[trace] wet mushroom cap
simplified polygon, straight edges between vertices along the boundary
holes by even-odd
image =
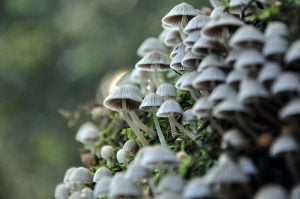
[[[192,89],[193,89],[193,80],[197,77],[199,73],[197,71],[193,71],[191,72],[187,72],[180,76],[175,85],[175,86],[177,89],[182,90],[188,91]]]
[[[240,131],[236,129],[232,129],[227,131],[223,134],[222,139],[221,147],[223,148],[227,148],[229,146],[237,149],[241,149],[246,147],[247,145],[247,141],[246,139]]]
[[[263,49],[263,53],[267,58],[272,59],[276,59],[276,56],[280,58],[284,56],[288,48],[288,43],[286,39],[278,37],[270,38],[266,40],[268,41],[266,41]]]
[[[206,112],[210,112],[214,106],[214,103],[211,101],[206,97],[201,97],[203,98],[198,99],[194,105],[192,109],[192,111],[194,115],[198,115],[200,113]]]
[[[63,182],[66,184],[70,183],[69,182],[69,179],[72,173],[76,168],[77,167],[72,167],[68,169],[67,169],[64,176]]]
[[[183,41],[184,46],[185,44],[185,49],[191,49],[192,47],[200,37],[200,32],[198,31],[193,31],[195,32],[191,32]]]
[[[186,69],[182,66],[181,62],[184,57],[186,53],[186,52],[182,53],[179,53],[174,56],[170,64],[170,68],[173,68],[171,69],[182,71],[180,70],[184,70]]]
[[[180,33],[178,29],[169,29],[166,33],[165,38],[164,36],[164,41],[163,41],[166,46],[170,47],[174,47],[181,43],[182,43],[182,39],[180,35]]]

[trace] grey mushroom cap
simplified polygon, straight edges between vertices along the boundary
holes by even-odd
[[[169,29],[166,33],[165,38],[164,36],[164,41],[163,41],[166,46],[170,47],[174,47],[181,43],[182,43],[182,41],[179,30],[177,29]]]
[[[168,51],[167,50],[165,46],[163,44],[159,39],[154,37],[150,37],[143,41],[142,43],[139,47],[137,51],[137,54],[141,57],[142,57],[151,52],[156,51],[161,53],[164,54]]]
[[[213,192],[210,187],[210,186],[205,183],[204,179],[199,177],[194,177],[196,178],[192,178],[185,187],[182,194],[183,198],[183,199],[187,199],[204,198],[208,198],[213,196]]]
[[[185,70],[189,71],[196,70],[203,57],[204,56],[198,55],[197,55],[193,53],[190,51],[188,52],[187,52],[183,58],[182,57],[181,63]]]
[[[94,199],[93,194],[94,196],[93,191],[91,188],[87,187],[83,189],[82,188],[81,195],[81,199]]]
[[[104,145],[103,147],[102,145],[101,152],[101,157],[106,160],[111,159],[115,154],[115,152],[113,147],[109,145]]]
[[[64,176],[63,182],[66,184],[70,183],[69,182],[69,179],[72,173],[76,168],[77,167],[72,167],[68,169],[67,169]]]
[[[284,120],[288,119],[292,117],[299,116],[300,114],[300,98],[295,98],[297,99],[294,99],[285,105],[279,112],[279,118]]]
[[[265,63],[265,59],[262,53],[257,50],[253,49],[247,49],[242,52],[235,63],[234,67],[237,69],[246,69],[246,70],[250,69],[254,66],[261,66]]]
[[[265,38],[262,32],[261,33],[258,29],[251,25],[244,25],[237,30],[231,38],[229,42],[229,45],[234,48],[238,48],[255,47],[260,48],[264,45],[265,39]]]
[[[265,36],[269,38],[274,37],[288,37],[286,36],[290,33],[289,32],[287,25],[285,23],[277,21],[272,22],[268,23],[268,24],[265,30]]]
[[[141,70],[146,71],[152,72],[157,71],[161,71],[161,72],[169,70],[169,68],[170,60],[164,55],[158,52],[150,52],[136,63],[135,67]]]
[[[167,32],[171,30],[169,29],[163,29],[159,35],[158,38],[161,42],[164,42]]]
[[[273,184],[269,184],[264,186],[258,190],[254,197],[254,199],[288,199],[288,195],[285,189],[280,185]]]
[[[270,95],[269,93],[260,82],[257,81],[252,79],[245,79],[241,82],[240,89],[238,94],[238,98],[244,103],[250,102],[254,101],[258,99],[265,99],[269,97]]]
[[[223,6],[217,6],[219,7],[214,7],[214,8],[211,13],[210,16],[212,18],[217,18],[224,15],[225,14],[227,14],[225,10],[225,7]]]
[[[233,70],[227,75],[226,79],[226,83],[229,84],[233,84],[240,83],[243,79],[247,78],[247,74],[245,70],[237,69],[239,70],[235,69]]]
[[[195,9],[194,7],[189,4],[184,2],[185,3],[181,3],[172,8],[162,19],[162,23],[169,27],[182,27],[186,26],[186,25],[190,19],[199,14],[200,14],[199,10]]]
[[[77,184],[91,184],[92,182],[92,178],[90,173],[89,170],[83,167],[79,167],[75,169],[70,176],[69,181],[69,183],[74,184],[74,183]]]
[[[153,145],[155,146],[145,148],[141,157],[140,161],[139,161],[141,166],[145,168],[153,170],[154,169],[166,168],[171,166],[175,166],[179,163],[178,162],[176,155],[169,149],[163,146],[159,145]]]
[[[199,89],[211,89],[218,84],[224,82],[226,77],[224,72],[218,68],[210,67],[205,69],[194,79],[193,84],[194,88]],[[211,85],[212,84],[214,85]]]
[[[181,193],[183,189],[185,184],[184,180],[180,176],[176,175],[166,175],[168,176],[164,176],[160,181],[156,189],[156,192],[159,193],[168,192]]]
[[[69,190],[67,186],[68,185],[62,184],[58,184],[55,189],[55,191],[54,195],[55,199],[67,199],[69,196]]]
[[[284,56],[288,48],[288,43],[286,39],[285,38],[277,37],[273,37],[268,39],[267,40],[264,46],[263,50],[263,54],[269,59],[273,59],[285,57]]]
[[[161,194],[160,194],[154,197],[157,199],[182,199],[182,196],[180,194],[171,192],[165,192]]]
[[[156,94],[157,94],[162,97],[176,97],[176,90],[173,84],[167,83],[163,83],[159,85],[157,89]]]
[[[296,140],[295,138],[294,138],[290,135],[282,135],[278,137],[277,137],[275,141],[273,142],[271,147],[270,150],[270,156],[273,157],[277,156],[278,155],[288,153],[295,152],[299,151],[299,145]]]
[[[187,25],[186,26],[184,30],[184,33],[189,34],[190,34],[195,31],[199,32],[200,35],[200,30],[210,21],[210,17],[202,14],[200,14],[191,19]]]
[[[182,117],[182,121],[183,123],[187,123],[197,121],[197,119],[195,115],[193,113],[192,109],[188,109],[186,110],[185,110]]]
[[[241,50],[234,49],[230,51],[225,60],[225,63],[228,65],[233,66],[237,59],[241,53]]]
[[[99,138],[99,132],[96,126],[90,122],[85,122],[87,123],[82,124],[78,130],[76,135],[75,137],[76,141],[77,141],[83,144],[93,144],[97,142]]]
[[[221,147],[225,149],[226,148],[229,146],[232,147],[236,149],[241,149],[247,147],[247,140],[239,130],[235,129],[232,129],[227,131],[223,134],[222,139]]]
[[[150,111],[156,109],[158,109],[162,104],[164,102],[163,97],[155,93],[151,93],[147,95],[144,99],[139,108],[140,110],[149,112]]]
[[[94,191],[94,197],[96,198],[107,197],[107,196],[109,192],[109,187],[111,182],[111,178],[107,178],[109,177],[105,178],[104,178],[98,181],[95,186]]]
[[[252,5],[254,4],[249,5],[249,2],[250,4],[251,0],[231,0],[229,4],[230,12],[230,13],[235,14],[236,14],[240,15],[245,7],[248,6],[248,9],[245,10],[246,14],[248,14],[255,11],[256,7],[257,6],[253,6],[256,4]]]
[[[143,179],[147,178],[151,175],[150,174],[149,170],[141,166],[137,163],[132,163],[134,164],[130,164],[127,169],[124,176],[125,178],[130,180],[133,181],[139,181]]]
[[[293,62],[298,62],[300,59],[300,39],[292,43],[287,52],[285,58],[286,63],[291,64],[295,63]]]
[[[93,177],[93,182],[97,183],[99,181],[104,178],[109,178],[113,176],[111,172],[108,168],[104,167],[100,167],[102,168],[97,169]]]
[[[178,44],[173,48],[171,53],[170,54],[170,58],[174,58],[177,54],[181,53],[185,53],[185,49],[186,47],[184,43],[180,43]]]
[[[168,117],[173,114],[174,115],[181,115],[183,112],[182,107],[180,105],[176,100],[172,99],[168,99],[161,105],[156,114],[157,117]]]
[[[282,70],[280,65],[275,62],[266,62],[260,72],[258,76],[258,82],[259,80],[262,84],[263,83],[270,81],[273,81],[281,74]]]
[[[243,156],[239,158],[238,163],[239,166],[242,171],[245,175],[253,175],[257,173],[257,167],[256,169],[255,165],[251,159],[247,157]]]
[[[182,66],[181,62],[184,57],[186,53],[186,52],[182,53],[179,53],[174,56],[170,64],[170,68],[174,69],[175,70],[184,70],[186,69]]]
[[[127,179],[126,179],[124,175],[117,175],[112,179],[109,188],[109,194],[108,198],[114,199],[121,198],[140,198],[142,195],[142,191],[140,187],[131,181]]]
[[[200,37],[193,46],[191,50],[194,54],[201,55],[203,56],[208,54],[212,52],[220,52],[224,51],[224,45],[223,47],[221,43],[211,41],[201,36]]]
[[[215,102],[219,102],[225,99],[230,98],[235,98],[237,94],[236,92],[230,85],[226,84],[220,84],[215,88],[209,96],[209,100]]]
[[[220,69],[228,67],[226,65],[223,57],[215,54],[210,54],[203,58],[203,59],[199,66],[198,65],[197,71],[200,72],[205,69],[211,67],[222,68]]]
[[[118,162],[118,163],[123,164],[127,163],[127,153],[123,150],[125,149],[119,149],[116,154],[116,158]]]
[[[130,111],[137,110],[139,106],[142,101],[141,94],[139,90],[135,88],[131,87],[123,86],[125,87],[119,87],[114,89],[105,99],[103,105],[107,108],[111,110],[119,112],[122,111],[122,100],[125,100],[126,102],[126,107],[128,111]]]
[[[280,75],[279,75],[273,84],[272,88],[272,92],[275,94],[279,94],[289,92],[298,92],[299,88],[300,80],[298,75],[296,74],[298,73],[289,72],[285,72]]]
[[[300,197],[300,185],[299,184],[295,186],[294,186],[292,190],[291,191],[290,195],[290,199],[299,199]]]
[[[197,116],[198,116],[199,112],[200,114],[204,112],[209,112],[213,109],[214,105],[215,104],[206,97],[201,97],[203,98],[198,99],[194,105],[192,109],[193,114]]]
[[[192,89],[193,89],[193,80],[197,77],[199,73],[197,71],[193,71],[191,72],[187,72],[180,76],[180,77],[177,81],[175,85],[176,88],[180,90],[183,90],[188,91]]]
[[[187,47],[185,48],[189,47],[192,48],[192,47],[200,37],[200,32],[198,31],[193,31],[195,32],[192,32],[184,39],[183,44]]]

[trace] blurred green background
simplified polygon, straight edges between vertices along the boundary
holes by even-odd
[[[161,28],[160,18],[180,1],[173,0],[50,0],[0,0],[0,97],[0,154],[1,158],[0,171],[0,199],[30,199],[34,198],[47,199],[53,198],[53,192],[55,185],[61,181],[64,173],[68,167],[81,165],[78,150],[79,145],[73,139],[76,128],[68,128],[65,119],[57,113],[60,108],[72,110],[78,106],[94,99],[99,81],[108,71],[124,67],[133,67],[138,58],[135,51],[139,45],[146,37],[159,35]],[[188,2],[199,8],[202,0],[193,0]]]

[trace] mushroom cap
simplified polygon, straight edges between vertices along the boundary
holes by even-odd
[[[81,199],[81,192],[80,191],[76,191],[74,192],[70,195],[68,199]]]
[[[145,149],[142,154],[140,161],[141,166],[148,169],[153,169],[166,168],[168,167],[177,165],[178,161],[176,156],[172,151],[165,147],[160,145],[153,145],[155,146],[145,148]]]
[[[290,135],[280,135],[280,136],[276,138],[276,139],[272,144],[270,150],[270,156],[273,157],[274,157],[281,154],[295,152],[299,151],[299,145],[296,140],[295,138],[294,138]]]
[[[131,181],[127,179],[126,179],[124,175],[117,175],[112,178],[109,188],[109,196],[108,198],[116,199],[119,198],[139,198],[142,196],[142,192],[140,187]]]
[[[258,29],[251,25],[244,25],[237,30],[231,38],[229,42],[229,45],[234,48],[241,48],[252,47],[261,48],[263,45],[265,41],[265,38],[262,32],[261,33]]]
[[[95,186],[94,191],[94,197],[97,198],[107,197],[108,193],[109,193],[109,189],[111,181],[111,178],[107,177],[105,178],[104,178],[98,181]]]
[[[162,97],[176,97],[176,90],[173,84],[167,83],[163,83],[159,85],[157,89],[156,94],[157,94]]]
[[[211,89],[218,84],[224,82],[226,77],[224,72],[218,68],[210,67],[209,68],[203,69],[201,73],[194,79],[193,84],[194,88],[199,89]],[[213,84],[215,85],[211,85],[211,83]]]
[[[189,71],[196,70],[199,64],[203,58],[203,56],[194,54],[194,53],[190,51],[186,53],[184,57],[183,57],[181,61],[181,65],[183,66],[185,70]]]
[[[161,194],[160,194],[157,196],[154,197],[157,199],[182,199],[182,196],[180,194],[171,192],[165,192]]]
[[[67,199],[69,196],[69,190],[67,186],[68,185],[62,184],[58,184],[55,189],[55,191],[54,195],[55,199]]]
[[[181,115],[183,112],[182,108],[178,102],[176,100],[172,99],[168,99],[161,105],[156,114],[157,117],[168,117],[172,114],[177,115]]]
[[[113,176],[111,172],[108,168],[104,167],[100,167],[102,168],[97,169],[93,177],[93,182],[95,182],[96,183],[104,178],[109,178]]]
[[[185,110],[182,117],[182,121],[183,123],[188,122],[186,123],[191,122],[197,121],[197,119],[195,115],[193,114],[192,109],[189,109]]]
[[[185,182],[184,181],[181,176],[175,175],[166,175],[168,176],[164,176],[160,181],[156,189],[157,194],[158,193],[170,192],[179,193],[177,194],[181,193],[184,187]]]
[[[295,63],[293,62],[298,62],[300,59],[300,39],[292,43],[287,52],[285,58],[286,63],[291,64]]]
[[[227,84],[231,84],[240,83],[243,79],[247,78],[247,74],[245,70],[237,69],[239,70],[235,69],[233,70],[228,74],[226,78],[226,82]]]
[[[209,100],[215,102],[219,102],[225,99],[230,98],[235,98],[237,94],[236,92],[230,85],[226,84],[221,84],[214,88],[213,90],[209,96]]]
[[[139,69],[135,68],[134,68],[130,74],[130,78],[131,82],[139,84],[142,83],[147,83],[149,78],[149,72],[143,71]]]
[[[244,22],[238,18],[228,14],[223,14],[223,15],[216,17],[214,17],[202,28],[201,33],[203,37],[213,40],[222,38],[224,35],[224,30],[226,30],[230,35],[238,29],[239,27],[244,25]]]
[[[118,163],[122,164],[126,163],[126,159],[127,155],[125,151],[123,150],[125,149],[119,149],[116,154],[116,156]]]
[[[241,82],[240,89],[238,94],[238,98],[244,103],[246,103],[254,101],[258,99],[264,99],[269,97],[270,95],[269,93],[260,82],[257,81],[252,79],[245,79]]]
[[[271,89],[274,94],[279,94],[289,92],[298,92],[299,89],[300,79],[297,73],[291,72],[284,72],[279,75],[273,84]]]
[[[199,10],[196,9],[191,5],[187,3],[183,2],[184,3],[181,3],[172,8],[162,19],[162,23],[169,27],[176,27],[180,26],[184,27],[190,19],[199,14],[200,14]]]
[[[280,185],[273,184],[269,184],[262,187],[258,190],[254,197],[254,199],[288,199],[288,195],[285,189]]]
[[[243,50],[238,58],[235,63],[234,67],[237,69],[248,69],[254,66],[255,66],[259,65],[260,66],[264,64],[265,63],[265,59],[263,55],[260,51],[253,49],[246,49],[248,50]]]
[[[212,8],[216,8],[222,6],[222,2],[219,0],[209,0],[210,4],[214,7]]]
[[[192,47],[200,37],[201,36],[199,31],[193,31],[195,32],[191,32],[183,41],[183,43],[186,47],[186,48],[190,47],[191,50]]]
[[[247,145],[247,141],[246,139],[240,131],[236,129],[232,129],[225,132],[222,137],[222,142],[221,147],[223,148],[227,148],[227,146],[234,147],[232,148],[238,149],[245,148]]]
[[[228,120],[233,118],[235,115],[235,113],[246,114],[248,115],[251,114],[251,111],[237,99],[235,98],[228,98],[219,103],[213,110],[213,115],[217,118]]]
[[[299,116],[300,114],[300,98],[295,98],[297,99],[294,99],[288,103],[283,107],[282,108],[279,113],[279,118],[285,120],[295,116]]]
[[[170,68],[171,68],[175,70],[184,70],[186,69],[182,66],[181,62],[184,57],[186,53],[187,52],[182,52],[184,53],[179,53],[174,56],[170,64]]]
[[[200,72],[205,69],[211,67],[221,68],[225,68],[227,67],[226,65],[223,57],[215,54],[210,54],[203,58],[203,59],[199,66],[198,65],[197,71]]]
[[[123,146],[124,151],[127,153],[135,155],[138,151],[139,149],[138,143],[133,139],[129,140],[127,140]]]
[[[185,53],[185,49],[186,47],[184,43],[180,43],[176,45],[172,50],[170,54],[170,58],[174,58],[177,54],[181,53]]]
[[[174,47],[181,43],[182,43],[182,41],[179,30],[177,29],[169,29],[166,33],[163,41],[166,46],[170,47]]]
[[[153,37],[150,37],[148,38],[142,42],[142,43],[139,47],[137,51],[137,54],[141,57],[142,57],[149,53],[154,51],[159,52],[163,54],[165,54],[167,50],[166,48],[161,41],[157,38]]]
[[[94,196],[93,191],[91,188],[87,187],[81,190],[81,192],[80,199],[94,199],[93,194]]]
[[[260,72],[258,76],[258,81],[262,83],[275,80],[281,73],[282,71],[281,66],[275,62],[266,62]]]
[[[277,21],[272,21],[274,22],[269,22],[267,25],[267,26],[265,30],[265,36],[269,38],[274,37],[286,37],[289,33],[289,31],[287,25],[285,23]]]
[[[191,72],[187,72],[180,76],[180,77],[177,81],[175,85],[176,88],[180,90],[183,90],[188,91],[193,89],[193,80],[198,76],[198,72],[197,71],[193,71]]]
[[[213,196],[213,192],[210,187],[206,184],[205,185],[204,179],[199,177],[194,177],[196,178],[192,178],[185,187],[183,191],[183,199],[187,199],[202,198],[206,198],[211,197]]]
[[[245,175],[252,175],[257,173],[257,169],[254,164],[252,160],[250,158],[243,156],[239,158],[238,163],[239,166],[242,171]]]
[[[125,178],[130,180],[133,181],[139,181],[143,179],[148,178],[150,175],[150,171],[145,168],[141,166],[137,163],[132,163],[134,164],[130,164],[127,169],[124,176]]]
[[[195,54],[200,55],[206,55],[212,52],[220,52],[224,51],[224,46],[221,45],[221,43],[211,41],[201,36],[200,37],[195,43],[193,46],[191,51]]]
[[[213,7],[215,8],[211,11],[210,16],[212,18],[217,18],[225,14],[228,14],[224,11],[225,9],[225,7],[223,6],[219,6],[217,7]]]
[[[75,169],[74,170],[71,174],[69,178],[69,182],[72,184],[91,184],[92,182],[92,178],[90,173],[89,170],[83,167],[79,167]]]
[[[187,34],[191,34],[192,32],[197,31],[200,35],[200,30],[210,21],[210,17],[202,14],[200,14],[196,16],[190,20],[186,26],[183,31]]]
[[[249,179],[248,178],[242,171],[238,165],[231,160],[228,160],[224,161],[218,161],[213,167],[208,170],[204,177],[205,183],[210,184],[243,184],[247,183]]]
[[[225,60],[225,63],[228,65],[233,66],[239,56],[241,52],[241,50],[234,49],[230,51]]]
[[[99,132],[96,126],[90,122],[85,122],[87,123],[82,124],[78,130],[76,135],[75,137],[76,141],[77,141],[84,144],[94,144],[98,141],[99,137],[98,132],[99,134]]]
[[[67,169],[64,176],[63,183],[68,184],[69,183],[69,179],[72,173],[76,168],[77,167],[72,167],[68,169]]]
[[[267,39],[264,46],[263,51],[264,56],[265,56],[269,59],[275,59],[279,56],[280,58],[284,56],[288,48],[288,43],[286,39],[285,38],[277,37],[272,37],[268,39]]]
[[[198,116],[199,113],[208,112],[209,112],[213,109],[214,105],[215,104],[206,97],[201,97],[203,98],[198,99],[192,108],[192,111],[194,115]]]
[[[135,67],[141,70],[146,71],[152,72],[155,71],[165,71],[169,70],[170,66],[169,68],[170,61],[167,56],[164,55],[159,52],[150,52],[141,59],[136,63]]]
[[[111,159],[115,154],[114,149],[113,147],[109,145],[104,145],[106,146],[102,146],[101,151],[101,157],[106,160],[109,159]]]
[[[291,191],[290,195],[290,199],[299,199],[300,197],[300,185],[299,184],[295,186],[294,186],[292,190]]]
[[[162,96],[159,95],[155,93],[151,93],[147,95],[144,99],[139,108],[140,110],[149,112],[150,111],[154,109],[156,109],[160,107],[164,101]]]
[[[105,99],[103,105],[107,108],[114,111],[118,111],[118,112],[122,111],[122,100],[125,100],[126,104],[126,109],[129,111],[137,110],[139,106],[142,101],[141,94],[139,90],[135,88],[126,86],[122,87],[118,87],[113,90]]]

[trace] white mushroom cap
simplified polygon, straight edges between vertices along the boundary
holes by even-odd
[[[241,53],[242,51],[240,50],[234,49],[230,51],[225,60],[225,63],[228,65],[233,66],[237,59]]]
[[[226,84],[220,84],[213,90],[209,97],[209,100],[215,102],[219,102],[225,99],[230,98],[235,98],[237,94],[236,92],[230,85]]]
[[[175,166],[178,162],[176,156],[172,151],[165,147],[160,145],[153,145],[155,146],[145,148],[145,150],[144,150],[141,158],[140,161],[141,166],[149,169],[153,169],[164,168],[172,166]]]
[[[297,99],[294,99],[288,103],[280,110],[279,115],[280,119],[287,119],[294,116],[299,116],[300,114],[300,98],[295,98]]]
[[[159,193],[168,192],[181,193],[184,187],[184,181],[181,176],[175,175],[166,175],[168,176],[164,176],[160,181],[156,189],[156,192]]]
[[[173,84],[167,83],[163,83],[159,85],[157,89],[156,94],[157,94],[162,97],[176,97],[176,90]]]
[[[174,69],[175,70],[184,70],[186,69],[182,66],[181,62],[184,57],[186,53],[187,52],[181,52],[183,53],[179,53],[174,56],[170,64],[170,68]]]
[[[154,197],[157,199],[182,199],[182,196],[180,194],[171,192],[165,192],[157,196]]]
[[[182,122],[185,123],[197,121],[197,119],[195,115],[193,114],[192,109],[188,109],[184,111],[182,118]]]
[[[104,178],[109,178],[113,176],[111,172],[108,168],[104,167],[100,167],[102,168],[97,169],[93,177],[93,182],[97,183],[99,181]]]
[[[290,72],[285,72],[280,75],[279,75],[273,84],[272,88],[272,92],[275,94],[279,94],[289,92],[298,92],[300,83],[300,79],[298,75],[296,73]]]
[[[200,14],[191,19],[187,25],[186,26],[184,30],[184,33],[189,34],[190,34],[195,31],[198,31],[200,35],[200,30],[209,22],[210,18],[211,17],[204,15]]]
[[[184,3],[181,3],[172,8],[162,19],[162,23],[169,27],[185,27],[189,20],[195,16],[201,13],[196,9],[194,7],[187,3],[183,2]]]
[[[235,68],[238,69],[250,69],[248,68],[254,66],[258,65],[262,65],[265,63],[265,59],[262,53],[257,50],[253,49],[248,49],[241,52],[241,53],[234,65]]]
[[[109,192],[109,187],[111,182],[111,178],[107,178],[109,177],[105,178],[104,178],[98,181],[95,186],[94,191],[94,197],[96,198],[107,197],[107,196]]]
[[[148,38],[142,42],[142,43],[139,47],[137,51],[137,54],[141,57],[142,57],[151,52],[155,51],[159,52],[163,54],[165,54],[167,50],[166,48],[161,41],[157,38],[153,37],[150,37]]]
[[[266,62],[260,72],[258,76],[258,81],[262,82],[260,83],[264,83],[266,82],[275,80],[281,73],[282,71],[281,66],[275,62]]]
[[[139,108],[140,110],[147,111],[147,112],[152,110],[155,109],[159,108],[162,104],[164,102],[163,97],[162,97],[159,95],[155,93],[151,93],[147,95],[144,99]]]
[[[272,22],[268,23],[268,24],[265,30],[265,36],[269,38],[272,37],[286,37],[288,34],[289,33],[287,25],[285,23],[277,21]]]
[[[55,199],[67,199],[69,196],[69,190],[67,186],[68,185],[62,184],[58,184],[55,189],[55,191],[54,195]]]
[[[119,149],[116,154],[116,156],[118,163],[124,164],[125,162],[126,164],[127,159],[127,155],[125,151],[123,150],[125,149]]]
[[[300,185],[299,184],[295,186],[294,186],[292,190],[291,191],[290,195],[290,199],[299,199],[300,197]]]
[[[83,167],[79,167],[75,169],[71,174],[69,178],[69,183],[74,184],[91,184],[92,182],[92,178],[90,173],[89,170]]]
[[[64,176],[63,182],[66,184],[70,183],[69,182],[69,179],[72,173],[76,168],[77,167],[72,167],[68,169],[67,169]]]
[[[147,83],[149,78],[149,72],[143,71],[139,69],[135,68],[134,68],[130,74],[130,80],[134,83],[140,84],[143,83]]]
[[[211,101],[207,99],[209,98],[203,97],[199,99],[198,99],[194,105],[192,109],[193,114],[197,116],[197,118],[199,114],[206,112],[210,112],[214,106],[214,103]]]
[[[135,68],[137,68],[141,70],[146,71],[152,72],[156,70],[157,71],[165,71],[169,70],[169,67],[170,61],[167,56],[164,55],[159,52],[150,52],[141,59],[136,63]]]
[[[142,101],[141,94],[139,90],[135,88],[131,87],[123,86],[125,87],[118,87],[113,90],[105,99],[103,105],[107,108],[114,111],[122,111],[122,100],[125,100],[126,102],[126,109],[130,111],[135,110],[137,110],[139,106]]]
[[[196,70],[203,57],[204,56],[197,55],[192,52],[188,51],[182,59],[181,62],[182,66],[186,69],[185,70],[189,71]]]
[[[225,10],[224,12],[225,8],[224,6],[216,6],[218,7],[214,7],[214,8],[210,14],[210,17],[213,18],[217,18],[225,14],[227,14]]]
[[[281,154],[295,152],[299,151],[299,145],[296,140],[295,138],[294,138],[290,135],[282,135],[277,138],[276,139],[272,144],[272,145],[270,149],[270,155],[273,157],[278,155]]]
[[[129,165],[125,173],[124,177],[132,181],[139,181],[143,179],[148,178],[150,175],[150,171],[145,168],[141,166],[137,163],[133,163]]]
[[[254,197],[254,199],[288,199],[288,195],[286,191],[281,185],[271,184],[269,185],[264,186],[258,190]]]
[[[82,188],[81,195],[80,199],[94,199],[93,194],[93,190],[91,188],[87,187],[83,189]]]
[[[286,54],[285,59],[286,63],[290,64],[294,62],[296,62],[300,60],[300,39],[296,41],[292,43],[292,44],[289,48]]]
[[[180,76],[180,77],[177,81],[175,85],[176,88],[180,90],[183,90],[188,91],[192,89],[193,89],[193,84],[192,86],[193,81],[198,75],[199,73],[197,71],[193,71],[191,72],[187,72]]]
[[[184,44],[186,48],[184,49],[192,49],[193,46],[200,37],[200,33],[199,31],[196,31],[192,32],[184,39],[183,44]]]
[[[239,158],[238,163],[239,166],[242,171],[245,175],[253,175],[257,173],[257,170],[252,160],[246,157],[243,156]]]
[[[213,195],[213,193],[210,187],[206,184],[205,183],[203,178],[197,177],[192,179],[191,179],[185,187],[183,191],[183,199],[190,199],[201,198],[205,198],[212,197]]]
[[[172,114],[176,115],[180,115],[184,112],[183,111],[180,105],[176,100],[172,99],[168,99],[161,105],[156,114],[157,117],[168,117]]]
[[[94,144],[98,141],[99,137],[98,132],[99,134],[99,132],[96,126],[90,122],[85,122],[87,123],[82,124],[78,130],[76,135],[75,138],[77,141],[83,144]]]
[[[245,70],[237,69],[239,70],[235,69],[233,70],[227,75],[226,79],[226,83],[229,84],[233,84],[240,83],[243,79],[247,78],[247,74]]]
[[[237,149],[239,149],[243,148],[247,146],[247,141],[246,139],[240,131],[236,129],[232,129],[225,132],[222,137],[222,145],[221,143],[222,148],[227,148],[227,146],[229,146],[233,147]]]
[[[270,95],[269,93],[260,82],[257,81],[252,79],[244,79],[241,83],[238,95],[238,98],[243,102],[250,102],[257,99],[264,99],[269,97]]]
[[[114,149],[113,147],[109,145],[106,145],[102,147],[101,150],[101,157],[106,160],[111,159],[115,154]]]
[[[284,57],[285,54],[288,48],[288,43],[286,39],[285,38],[277,37],[273,37],[268,39],[267,40],[264,46],[263,51],[264,56],[265,56],[269,59],[276,59],[277,57],[281,58]]]
[[[185,44],[181,43],[179,43],[179,44],[175,46],[170,54],[170,58],[174,58],[177,54],[181,53],[185,53],[185,48],[186,48]]]
[[[198,72],[200,72],[205,69],[211,67],[222,68],[220,69],[228,67],[226,65],[223,57],[215,54],[210,54],[205,57],[204,57],[199,66],[197,69]]]
[[[211,89],[218,84],[224,82],[226,77],[223,71],[217,68],[211,67],[205,69],[194,79],[193,84],[194,88],[199,89]],[[213,85],[210,84],[212,83]]]
[[[223,50],[223,46],[222,48],[221,44],[213,42],[201,36],[200,37],[193,46],[191,51],[195,54],[200,55],[205,55],[212,52],[218,52]]]
[[[179,30],[177,29],[169,29],[166,33],[164,39],[164,41],[163,41],[166,46],[170,47],[174,47],[181,43],[182,43],[182,41]]]

